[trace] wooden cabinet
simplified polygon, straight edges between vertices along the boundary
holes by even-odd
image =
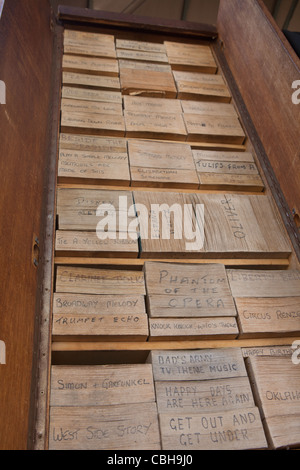
[[[49,421],[60,418],[59,410],[51,407],[51,372],[58,375],[65,366],[95,367],[102,380],[108,366],[114,374],[118,364],[137,374],[135,366],[145,365],[160,352],[178,351],[178,357],[186,351],[211,351],[218,356],[219,350],[236,352],[246,362],[254,347],[267,357],[274,350],[271,371],[279,351],[288,351],[299,332],[296,315],[289,322],[285,310],[296,313],[299,309],[299,167],[300,107],[292,102],[293,82],[299,79],[299,60],[260,1],[221,1],[217,26],[141,18],[89,10],[60,7],[57,15],[51,12],[48,1],[5,2],[0,23],[0,37],[3,50],[0,60],[1,79],[6,84],[6,104],[1,106],[1,259],[2,306],[0,318],[0,339],[6,347],[6,364],[0,365],[0,406],[1,412],[0,447],[4,449],[54,449],[53,432],[49,441]],[[196,254],[187,252],[183,240],[168,244],[162,239],[133,241],[130,237],[102,246],[93,231],[97,206],[126,194],[135,205],[178,203],[178,207],[204,205],[208,223],[203,247]],[[211,282],[227,278],[232,296],[222,303],[217,336],[210,333],[210,307],[218,298],[205,297],[204,286],[200,298],[188,289],[171,303],[189,312],[183,321],[176,308],[170,314],[159,291],[145,291],[156,276],[150,270],[158,261],[173,266],[171,276],[196,279],[199,271],[218,263],[224,272],[210,275]],[[151,441],[153,448],[159,448],[154,389],[163,396],[162,383],[160,378],[147,395],[147,403],[137,405],[149,422],[155,422]],[[139,426],[131,417],[128,406],[116,394],[116,404],[121,409],[105,411],[108,421],[126,410],[127,426]],[[102,40],[94,49],[102,52],[99,60],[75,39],[91,35]],[[85,320],[85,330],[66,326],[75,311],[64,308],[72,304]],[[250,429],[254,446],[267,447],[261,424]],[[261,331],[256,330],[246,314],[239,322],[238,313],[254,307]],[[175,445],[170,434],[170,418],[163,410],[162,427],[165,431],[166,446]],[[99,311],[103,316],[113,308],[114,318],[105,317],[102,330],[91,323]],[[279,305],[282,313],[273,329],[264,323],[267,315],[274,316]],[[255,281],[254,293],[243,289],[243,282],[247,278]],[[85,201],[79,214],[71,203],[78,197]],[[240,381],[243,392],[247,389],[244,373],[230,380]],[[67,171],[78,166],[89,166],[89,173]],[[87,420],[95,419],[84,406],[75,413],[85,414]],[[91,370],[85,371],[80,383],[89,383]],[[257,417],[257,409],[252,407],[245,419]],[[258,384],[254,397],[258,406],[261,391]],[[278,430],[277,418],[272,415],[269,422]],[[62,380],[75,381],[73,370]],[[199,443],[195,427],[191,446]],[[249,367],[255,376],[256,363],[253,359]],[[231,411],[226,410],[226,423],[232,420]],[[119,218],[118,233],[126,232]],[[192,73],[203,74],[202,80],[196,80]],[[74,288],[74,279],[81,282],[81,288]],[[133,227],[137,215],[133,213],[130,221]],[[205,396],[200,386],[198,400]],[[72,414],[68,408],[66,414],[72,423]],[[73,290],[64,286],[72,281]],[[124,445],[135,445],[130,438]],[[278,442],[293,445],[282,438]],[[195,314],[196,307],[204,313]]]

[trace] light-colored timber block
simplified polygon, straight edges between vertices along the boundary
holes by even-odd
[[[62,112],[89,113],[107,114],[118,115],[123,115],[123,109],[121,103],[117,103],[96,101],[80,100],[73,99],[63,98],[61,104],[61,108]]]
[[[120,78],[121,90],[123,95],[139,96],[176,99],[177,95],[177,89],[171,71],[149,70],[142,68],[124,68],[120,66]]]
[[[245,358],[255,356],[270,356],[279,357],[287,355],[291,357],[293,350],[291,346],[292,345],[276,345],[278,346],[249,347],[243,347],[242,350],[243,355]]]
[[[266,297],[235,298],[238,315],[238,322],[240,334],[239,336],[243,338],[257,337],[290,336],[300,336],[300,296],[296,297],[284,297],[264,298]]]
[[[69,132],[101,135],[108,136],[118,136],[122,137],[125,136],[125,123],[122,115],[103,114],[91,113],[79,113],[63,111],[61,115],[61,131],[65,133]]]
[[[136,51],[140,51],[156,53],[166,53],[165,47],[164,44],[151,42],[133,40],[123,39],[116,39],[116,48],[119,49],[131,50]]]
[[[161,450],[157,410],[156,403],[136,403],[134,404],[129,404],[110,406],[65,407],[61,406],[50,408],[49,450],[157,450]]]
[[[119,69],[118,60],[109,58],[87,57],[63,54],[62,70],[68,72],[93,74],[103,76],[119,77]]]
[[[183,318],[210,317],[212,321],[214,317],[236,317],[236,310],[232,295],[229,286],[226,274],[225,267],[220,264],[196,265],[156,262],[146,261],[144,267],[145,280],[147,295],[148,313],[150,317],[157,318]]]
[[[113,35],[84,32],[72,30],[64,30],[64,54],[70,54],[97,57],[103,57],[116,58],[115,43],[115,39]]]
[[[215,74],[218,68],[212,53],[210,46],[203,45],[187,44],[169,41],[164,41],[169,62],[173,70],[183,71],[200,72]]]
[[[123,95],[124,111],[130,111],[136,113],[146,113],[151,112],[160,113],[181,114],[182,112],[180,101],[176,99],[152,98],[135,96]]]
[[[238,118],[225,116],[221,117],[213,116],[206,116],[199,114],[192,114],[184,113],[183,116],[187,131],[188,136],[186,141],[191,141],[213,143],[220,143],[243,144],[246,137],[243,129]]]
[[[64,29],[64,39],[67,43],[67,41],[75,41],[79,43],[86,44],[105,45],[105,46],[113,48],[115,44],[115,37],[110,34],[95,33],[88,31],[82,31],[70,29]]]
[[[81,73],[65,71],[62,75],[62,82],[63,86],[72,87],[82,87],[90,89],[96,89],[110,91],[120,91],[120,82],[118,77],[112,77],[102,76],[90,74]]]
[[[157,381],[191,381],[219,379],[237,377],[246,377],[247,373],[244,362],[241,349],[239,348],[222,348],[218,349],[211,349],[174,351],[170,350],[169,351],[159,350],[151,351],[148,358],[148,362],[152,363],[154,380]]]
[[[178,92],[177,97],[182,100],[194,100],[215,102],[226,103],[230,103],[232,98],[230,92],[226,86],[222,84],[204,83],[195,82],[179,80],[176,84]]]
[[[125,139],[99,137],[95,136],[81,135],[60,133],[60,149],[64,149],[86,151],[95,151],[113,153],[127,153],[127,144]]]
[[[212,412],[220,411],[245,409],[255,406],[252,391],[248,377],[231,378],[197,381],[156,381],[155,385],[157,404],[159,413],[177,412],[189,413],[193,414],[214,411]]]
[[[208,102],[204,101],[180,100],[183,112],[187,114],[200,114],[205,116],[230,117],[237,117],[237,113],[233,104],[231,103]]]
[[[147,138],[185,141],[187,137],[187,133],[182,114],[154,113],[136,113],[124,110],[124,116],[126,131],[126,137],[135,138]]]
[[[190,146],[186,144],[176,143],[167,143],[152,141],[132,140],[128,142],[128,148],[131,178],[131,186],[167,187],[176,188],[184,187],[194,189],[199,188],[199,181],[196,173],[195,166]]]
[[[168,58],[165,52],[156,52],[142,51],[134,50],[118,49],[118,47],[116,51],[117,57],[118,59],[134,61],[138,61],[154,63],[159,63],[168,64]]]
[[[122,104],[122,97],[121,92],[117,91],[96,90],[84,88],[80,88],[64,86],[62,88],[62,98],[67,98],[71,99],[84,100],[96,102],[96,101],[113,103]]]
[[[146,62],[140,61],[136,61],[125,59],[120,59],[118,60],[119,64],[119,69],[120,71],[124,69],[131,69],[151,72],[151,71],[158,72],[168,73],[170,78],[171,77],[172,77],[174,84],[175,84],[171,66],[169,64],[157,63]]]
[[[238,410],[230,410],[219,412],[208,411],[202,414],[186,414],[178,412],[168,413],[160,413],[159,418],[162,440],[162,450],[236,450],[267,449],[267,444],[258,408],[254,407]]]

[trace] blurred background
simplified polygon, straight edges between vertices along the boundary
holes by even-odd
[[[122,13],[131,14],[137,16],[143,16],[164,18],[197,22],[201,23],[216,24],[219,4],[219,0],[50,0],[56,12],[58,5],[63,5]],[[296,32],[300,31],[300,0],[264,0],[265,4],[273,16],[278,25],[281,30],[287,30]]]

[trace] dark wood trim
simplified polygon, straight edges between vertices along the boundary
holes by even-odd
[[[70,7],[64,6],[59,6],[58,11],[58,19],[64,23],[98,25],[109,27],[116,27],[133,31],[154,32],[160,32],[166,34],[180,34],[181,36],[198,37],[204,39],[216,39],[218,35],[217,30],[215,26],[191,22],[146,17],[103,11]]]

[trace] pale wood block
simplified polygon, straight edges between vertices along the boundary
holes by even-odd
[[[148,319],[146,314],[112,314],[70,313],[60,314],[53,314],[53,318],[52,337],[53,341],[146,341],[149,334]]]
[[[156,168],[149,168],[131,167],[131,177],[132,181],[131,186],[165,188],[179,188],[198,189],[199,183],[196,176],[195,171],[191,170],[166,169]]]
[[[300,414],[298,413],[296,414],[284,416],[286,415],[274,416],[270,417],[264,420],[265,431],[267,436],[268,441],[272,449],[289,448],[297,447],[298,450],[300,443]]]
[[[120,65],[120,79],[122,94],[127,95],[163,98],[168,98],[173,99],[177,97],[177,89],[171,71],[165,71],[165,72],[153,70],[148,70],[136,68],[122,68]]]
[[[131,191],[122,191],[114,190],[116,191],[98,189],[72,188],[57,188],[57,215],[63,210],[84,210],[84,209],[96,211],[98,207],[103,205],[108,207],[108,210],[112,206],[117,211],[127,211],[128,207],[133,204],[133,195]],[[124,208],[122,204],[123,199],[125,203]],[[96,214],[93,211],[91,215]]]
[[[201,72],[213,74],[217,73],[217,65],[210,48],[210,46],[189,44],[178,43],[170,41],[166,41],[164,42],[166,49],[168,58],[173,70],[197,72]]]
[[[128,233],[132,234],[134,233],[138,234],[138,219],[134,216],[129,218],[127,212],[117,211],[112,211],[108,209],[103,217],[97,215],[97,211],[92,209],[78,209],[73,210],[65,209],[66,210],[61,210],[57,218],[58,220],[58,229],[63,230],[82,230],[86,232],[95,231],[101,221],[101,226],[105,232]]]
[[[173,341],[193,340],[216,339],[237,339],[239,332],[235,317],[220,317],[188,318],[149,318],[149,341]]]
[[[71,254],[76,255],[94,256],[96,252],[103,257],[115,257],[117,253],[118,257],[138,257],[139,249],[137,237],[132,233],[129,234],[120,232],[116,233],[116,238],[112,238],[112,235],[108,233],[105,238],[99,238],[95,232],[73,231],[63,231],[57,230],[56,232],[55,249],[57,254],[61,256],[67,256]]]
[[[92,294],[100,294],[113,295],[117,293],[120,295],[145,295],[144,275],[141,271],[120,270],[93,268],[57,266],[56,277],[56,284],[55,291],[59,293]]]
[[[124,106],[124,110],[128,111],[140,113],[140,112],[144,113],[153,112],[161,113],[180,114],[182,113],[181,105],[179,100],[175,99],[153,98],[134,96],[125,95],[123,98]]]
[[[151,351],[148,358],[148,362],[152,363],[154,380],[157,381],[177,381],[186,380],[190,381],[219,379],[237,377],[246,377],[247,373],[244,362],[241,350],[240,348],[223,348],[221,349],[208,349],[188,351]]]
[[[122,104],[96,101],[95,102],[91,101],[83,100],[69,99],[63,98],[61,102],[61,108],[62,112],[69,112],[82,113],[84,112],[89,113],[106,114],[119,115],[123,115],[123,109]]]
[[[181,105],[184,113],[191,114],[201,114],[205,116],[216,116],[220,117],[222,116],[233,117],[237,117],[237,113],[232,103],[207,102],[188,100],[181,100]]]
[[[81,55],[85,57],[90,57],[111,58],[116,59],[117,55],[114,48],[109,48],[105,46],[90,44],[84,44],[78,43],[74,41],[69,41],[68,43],[64,42],[64,54],[73,55]]]
[[[242,353],[245,358],[253,356],[272,356],[279,357],[287,355],[291,357],[293,350],[290,345],[285,345],[279,346],[281,345],[277,346],[273,346],[255,347],[242,348]]]
[[[77,150],[84,151],[94,151],[114,153],[127,153],[127,144],[125,139],[110,138],[98,137],[94,136],[80,135],[60,133],[60,138],[59,143],[61,149]],[[109,114],[108,112],[105,114]]]
[[[62,70],[65,71],[79,73],[86,73],[104,76],[119,77],[119,67],[117,59],[90,57],[77,56],[73,55],[63,54]]]
[[[65,111],[61,113],[61,131],[64,133],[72,132],[101,135],[114,136],[125,136],[125,124],[124,117],[121,115],[104,114],[90,113],[77,113]]]
[[[65,98],[81,100],[106,102],[113,103],[122,104],[122,97],[121,92],[116,91],[96,90],[82,88],[70,87],[62,86],[62,98]]]
[[[116,48],[119,49],[124,49],[129,50],[140,51],[156,53],[164,53],[166,52],[164,44],[150,42],[133,40],[123,39],[116,39]]]
[[[99,182],[120,185],[130,185],[130,177],[128,157],[127,153],[120,154],[118,153],[107,153],[80,151],[66,150],[64,149],[59,151],[58,172],[58,182],[64,183],[73,182],[79,182],[85,184],[90,184]]]
[[[85,32],[66,30],[64,33],[64,54],[71,54],[87,56],[104,57],[116,58],[115,43],[115,39],[113,35],[109,35]]]
[[[175,79],[176,83],[179,82],[188,82],[201,84],[220,85],[225,86],[226,84],[222,76],[222,75],[202,73],[193,72],[179,71],[173,70],[173,75]]]
[[[110,91],[120,91],[120,81],[118,77],[111,77],[96,75],[82,73],[78,73],[66,71],[62,75],[62,82],[63,86],[83,87],[92,89],[96,89]]]
[[[215,411],[237,410],[242,409],[251,408],[255,406],[252,391],[248,377],[238,377],[236,378],[228,378],[211,380],[195,381],[159,381],[155,382],[155,386],[158,410],[159,413],[177,412],[190,413],[194,414]]]
[[[156,52],[142,51],[132,50],[118,49],[116,50],[117,58],[119,59],[135,61],[149,62],[154,63],[161,63],[168,64],[168,58],[165,52]]]
[[[176,82],[178,93],[177,95],[178,99],[187,100],[211,101],[225,103],[230,103],[232,98],[230,92],[226,86],[217,84],[209,83],[202,83],[187,81],[183,81],[181,80]]]
[[[173,140],[184,141],[186,140],[187,134],[185,125],[182,114],[154,113],[135,113],[125,110],[124,115],[126,130],[126,137],[137,138],[149,138]]]
[[[266,298],[271,297],[294,297],[300,295],[300,271],[295,269],[285,270],[238,270],[227,269],[226,271],[233,296],[237,298],[244,297],[262,297]]]
[[[200,189],[211,190],[215,190],[240,191],[244,191],[263,192],[265,188],[264,184],[259,174],[253,175],[225,174],[206,173],[199,174]]]
[[[186,140],[190,141],[216,143],[221,142],[235,144],[243,144],[246,137],[243,129],[238,119],[234,117],[219,117],[205,116],[198,114],[192,114],[184,113],[183,116],[186,126],[188,136]]]
[[[123,69],[131,69],[143,71],[150,71],[168,73],[169,77],[173,78],[172,69],[170,65],[169,64],[155,63],[139,61],[128,60],[122,59],[118,60],[119,64],[119,68],[121,72]]]
[[[192,149],[193,156],[196,163],[203,160],[208,162],[212,162],[219,161],[226,163],[235,163],[244,162],[249,164],[251,163],[255,163],[254,158],[251,152],[244,152],[224,151],[206,150]]]
[[[95,33],[88,31],[81,31],[77,30],[65,29],[64,32],[64,42],[71,41],[75,41],[82,44],[90,43],[98,45],[104,45],[113,48],[115,44],[115,37],[109,34]]]
[[[239,450],[264,449],[268,447],[259,413],[258,408],[254,407],[238,410],[229,410],[221,412],[209,412],[201,414],[166,413],[159,414],[159,418],[162,440],[162,450]]]
[[[196,265],[182,265],[173,263],[147,262],[146,260],[144,268],[147,295],[148,313],[150,317],[160,318],[169,317],[177,318],[190,317],[232,317],[236,316],[236,311],[235,306],[227,278],[224,266],[220,264]]]
[[[235,298],[238,315],[238,321],[240,333],[240,337],[245,338],[256,337],[295,336],[300,334],[300,296],[296,297],[256,298]]]
[[[50,414],[49,450],[153,450],[161,450],[157,410],[155,403],[130,404],[120,405],[96,407],[50,407]]]
[[[102,406],[107,405],[111,406],[116,405],[140,403],[150,403],[155,402],[155,396],[151,365],[147,364],[126,365],[81,366],[59,366],[55,365],[51,367],[51,381],[50,406]]]
[[[53,300],[53,313],[62,315],[67,314],[104,314],[117,315],[122,314],[127,315],[144,314],[146,313],[144,296],[140,295],[135,295],[113,294],[109,295],[85,294],[63,293],[54,293]]]

